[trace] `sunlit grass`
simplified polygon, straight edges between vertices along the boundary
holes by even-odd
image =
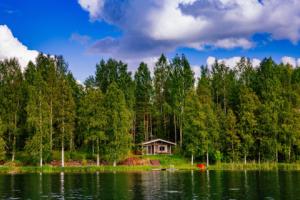
[[[119,165],[115,167],[111,165],[103,165],[97,166],[93,165],[71,166],[67,166],[63,168],[59,166],[45,165],[43,167],[35,166],[25,166],[20,162],[9,162],[2,166],[0,166],[0,173],[57,173],[61,172],[72,173],[82,173],[105,172],[133,172],[140,171],[163,170],[169,169],[184,170],[198,170],[197,166],[195,161],[195,165],[191,166],[190,161],[182,156],[176,155],[139,155],[141,156],[134,155],[134,157],[138,157],[145,160],[157,160],[160,162],[160,166],[144,165],[134,165],[130,166],[126,165]],[[207,167],[208,170],[230,170],[234,171],[243,170],[300,170],[300,163],[285,163],[265,162],[260,164],[255,162],[250,162],[246,164],[239,162],[234,163],[224,163],[214,164]]]
[[[300,164],[298,163],[282,163],[268,162],[260,163],[262,164],[252,162],[254,163],[246,163],[248,164],[240,163],[222,163],[214,165],[209,166],[208,169],[211,170],[300,170]]]

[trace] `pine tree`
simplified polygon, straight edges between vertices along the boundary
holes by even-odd
[[[100,153],[103,153],[105,149],[104,148],[106,139],[105,131],[105,127],[107,127],[106,112],[104,105],[104,96],[99,88],[87,87],[85,94],[81,100],[80,109],[80,125],[84,127],[85,141],[87,143],[92,142],[92,145],[96,144],[97,156],[97,167],[100,163]],[[100,145],[102,147],[100,150]]]
[[[237,160],[237,151],[239,147],[240,143],[239,136],[238,138],[236,127],[236,118],[232,110],[230,109],[229,108],[228,113],[226,116],[226,120],[227,128],[226,126],[227,142],[229,143],[228,150],[229,148],[229,153],[231,157],[232,161],[233,162]]]
[[[105,98],[104,106],[107,112],[106,117],[107,115],[107,121],[109,122],[105,130],[106,136],[108,139],[106,145],[106,153],[108,160],[113,161],[113,165],[116,166],[116,163],[127,155],[131,147],[131,143],[132,139],[130,135],[131,122],[130,119],[130,113],[126,105],[125,97],[122,91],[118,87],[116,83],[112,83],[108,88]]]
[[[74,132],[75,108],[75,103],[72,95],[72,91],[67,81],[65,76],[61,76],[59,81],[59,85],[61,93],[58,97],[59,109],[57,115],[57,120],[59,131],[61,146],[61,164],[63,168],[64,166],[64,159],[65,143],[66,139],[69,143],[69,150],[72,151],[74,150],[74,135],[73,137]]]
[[[241,145],[243,156],[244,154],[244,161],[246,165],[247,160],[247,156],[248,156],[253,145],[255,141],[255,137],[257,129],[258,122],[257,120],[257,116],[259,105],[260,103],[258,98],[255,93],[245,86],[243,84],[240,88],[239,97],[240,97],[239,102],[240,100],[239,109],[239,121],[237,127],[238,125],[239,134],[243,145]]]
[[[181,58],[177,55],[172,61],[171,65],[170,82],[170,86],[169,84],[170,89],[171,103],[170,103],[173,108],[174,125],[175,135],[175,143],[176,141],[177,135],[176,131],[177,131],[176,125],[178,124],[179,130],[179,138],[180,146],[182,146],[183,123],[184,112],[185,98],[187,94],[188,91],[193,88],[194,84],[194,74],[187,60],[183,54]]]
[[[209,139],[209,135],[208,128],[206,122],[206,115],[205,110],[194,90],[191,90],[188,94],[186,98],[184,124],[183,128],[184,132],[184,142],[183,144],[185,151],[191,155],[191,164],[193,165],[194,155],[203,156],[208,151]]]
[[[219,122],[217,121],[217,117],[214,109],[213,104],[211,92],[211,88],[209,76],[207,68],[202,67],[201,70],[201,76],[198,82],[197,89],[197,95],[205,113],[205,128],[208,134],[208,140],[206,148],[205,146],[206,156],[206,163],[208,167],[209,165],[209,153],[213,153],[215,154],[218,150],[219,152]]]
[[[152,82],[149,69],[145,63],[141,63],[136,73],[135,74],[135,83],[136,87],[135,92],[135,110],[136,116],[135,118],[136,122],[136,126],[135,143],[138,144],[142,142],[142,141],[146,141],[152,138],[151,115],[151,100],[153,91],[152,86]]]
[[[169,135],[167,130],[169,122],[168,117],[169,112],[170,114],[170,106],[168,102],[167,101],[167,97],[169,93],[167,85],[167,82],[169,78],[170,72],[170,67],[167,58],[162,54],[158,60],[155,65],[154,72],[154,77],[153,81],[154,89],[154,116],[155,120],[153,120],[153,126],[154,124],[153,132],[157,137],[166,138],[164,139],[169,139]]]
[[[1,86],[0,90],[1,94],[0,93],[1,99],[1,112],[2,120],[6,128],[5,132],[8,134],[6,143],[9,147],[10,153],[11,151],[12,161],[16,160],[15,159],[15,155],[17,147],[17,140],[20,133],[20,116],[22,100],[23,96],[22,97],[23,78],[20,66],[16,59],[12,59],[10,60],[5,60],[2,62],[0,62],[0,76]]]
[[[5,141],[3,135],[4,137],[4,133],[5,129],[4,124],[3,125],[1,118],[0,120],[0,161],[1,161],[5,160],[6,152],[6,146]]]
[[[27,140],[25,148],[26,152],[35,160],[39,160],[39,164],[42,168],[44,162],[50,155],[50,150],[48,134],[49,132],[49,106],[47,103],[47,95],[46,84],[44,81],[40,72],[36,70],[34,76],[32,84],[28,86],[28,101],[26,109],[27,113],[27,120],[28,124],[34,132],[32,136]]]

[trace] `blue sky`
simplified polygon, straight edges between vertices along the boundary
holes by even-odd
[[[170,59],[177,53],[184,53],[189,59],[194,67],[207,63],[209,56],[229,62],[232,57],[246,56],[252,59],[260,59],[271,56],[278,62],[296,62],[299,57],[300,19],[300,2],[296,0],[264,0],[260,1],[254,0],[245,1],[239,0],[114,0],[30,0],[24,1],[18,0],[0,0],[0,25],[6,25],[0,28],[0,59],[13,56],[22,58],[25,62],[37,52],[63,55],[69,64],[70,69],[78,80],[82,81],[95,72],[95,64],[101,59],[111,57],[123,60],[128,63],[130,71],[136,69],[140,61],[146,61],[151,67],[160,54],[165,53]]]

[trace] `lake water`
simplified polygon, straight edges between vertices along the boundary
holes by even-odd
[[[288,200],[295,199],[300,199],[300,172],[286,171],[260,171],[238,171],[234,172],[226,171],[212,171],[208,172],[190,171],[179,172],[156,171],[152,172],[129,172],[81,174],[70,174],[66,173],[56,174],[28,174],[0,175],[0,199],[114,199],[118,200],[125,199],[170,199],[174,200],[179,199],[240,199],[244,200],[251,199],[284,199]]]

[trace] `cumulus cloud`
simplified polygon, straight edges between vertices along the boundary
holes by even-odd
[[[217,60],[218,63],[223,63],[230,68],[233,69],[240,60],[242,58],[238,56],[226,58],[218,58],[210,56],[209,56],[206,61],[206,64],[210,70]],[[281,58],[281,62],[284,64],[288,64],[292,66],[293,67],[300,67],[300,58],[297,59],[292,57],[286,56],[285,56]],[[256,68],[260,66],[261,60],[256,58],[253,58],[249,60],[254,68]]]
[[[92,48],[93,52],[110,54],[112,56],[127,57],[144,57],[143,53],[148,55],[149,57],[156,56],[163,52],[172,51],[179,47],[187,47],[199,50],[209,48],[220,48],[229,49],[236,48],[249,49],[256,45],[252,38],[256,34],[263,33],[269,34],[272,40],[287,39],[294,43],[298,42],[300,38],[300,0],[294,0],[225,0],[147,0],[143,1],[139,0],[78,0],[81,7],[89,13],[91,19],[96,20],[102,20],[119,28],[123,32],[122,36],[116,39],[106,38],[102,39],[94,44]],[[116,46],[109,47],[112,44]]]
[[[287,56],[283,56],[281,60],[283,64],[288,64],[292,66],[293,67],[299,66],[297,63],[297,62],[296,58],[291,57]],[[299,59],[298,60],[299,62]]]
[[[34,61],[38,54],[38,51],[32,50],[30,50],[24,45],[16,38],[13,35],[10,29],[5,25],[0,25],[0,60],[6,59],[9,58],[14,58],[14,57],[18,59],[20,64],[23,70],[26,67],[29,61]]]
[[[83,9],[89,12],[91,18],[94,19],[100,16],[100,14],[104,4],[104,0],[78,0],[78,2]]]
[[[198,65],[195,65],[191,66],[191,67],[194,73],[194,77],[196,78],[200,77],[201,73],[201,67]]]
[[[235,67],[236,67],[237,63],[239,63],[241,59],[242,58],[238,56],[226,58],[222,58],[218,59],[214,57],[210,56],[211,57],[208,57],[206,61],[207,66],[211,71],[211,69],[213,65],[217,61],[219,63],[223,63],[227,66],[232,69]],[[259,66],[261,62],[259,59],[255,58],[251,59],[250,60],[250,61],[253,67],[255,68]]]

